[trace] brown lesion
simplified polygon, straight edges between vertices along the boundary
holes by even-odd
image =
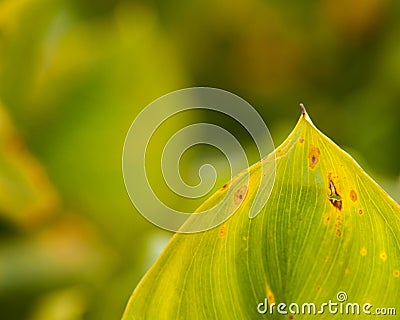
[[[247,185],[244,185],[235,191],[234,198],[234,202],[236,205],[240,205],[245,198],[247,193]]]
[[[308,156],[309,167],[312,169],[314,169],[317,164],[318,164],[320,156],[320,150],[318,147],[312,146],[311,145]]]
[[[218,234],[219,238],[225,238],[225,237],[227,233],[227,229],[226,225],[222,225],[219,230]]]
[[[336,208],[340,210],[342,209],[342,199],[340,195],[337,191],[335,186],[330,177],[329,179],[329,185],[330,193],[328,196],[328,198],[332,205]]]
[[[358,197],[356,192],[354,191],[356,190],[351,190],[350,193],[350,198],[353,202],[357,201]]]
[[[342,233],[342,223],[341,216],[339,213],[336,220],[335,229],[336,227],[336,235],[339,237],[341,237]]]
[[[230,187],[232,181],[229,181],[223,185],[220,190],[223,191],[224,191]]]

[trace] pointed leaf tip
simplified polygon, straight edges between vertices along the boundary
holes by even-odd
[[[303,118],[307,120],[308,122],[312,124],[312,121],[307,112],[305,107],[303,103],[298,104],[300,105],[301,111],[301,118]]]
[[[306,115],[307,113],[305,107],[303,103],[300,103],[300,106],[302,115]]]

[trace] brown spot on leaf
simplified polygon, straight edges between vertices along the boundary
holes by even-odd
[[[336,222],[335,226],[336,230],[336,234],[339,238],[342,234],[342,230],[341,232],[342,226],[342,217],[340,213],[339,212],[336,218]]]
[[[231,185],[231,181],[230,181],[226,183],[221,187],[222,192],[223,191],[225,190]]]
[[[222,225],[219,230],[218,234],[219,238],[225,238],[225,237],[227,233],[227,229],[226,225]]]
[[[324,220],[324,224],[327,225],[329,224],[330,220],[330,215],[329,214],[325,216]]]
[[[236,205],[240,205],[245,198],[247,193],[247,187],[248,186],[244,185],[237,189],[234,195],[234,202]]]
[[[393,272],[394,276],[394,277],[399,278],[400,276],[400,271],[398,270],[394,270],[394,274]]]
[[[340,210],[342,209],[342,201],[340,200],[333,202],[331,199],[331,202],[334,206]]]
[[[288,319],[291,320],[295,319],[294,318],[294,316],[293,315],[289,315]]]
[[[304,143],[304,138],[299,138],[299,140],[298,140],[300,144]]]
[[[328,197],[329,200],[334,207],[340,210],[342,209],[342,200],[340,195],[337,191],[335,186],[329,175],[329,187],[330,193]]]
[[[308,156],[309,166],[312,169],[314,169],[317,164],[318,164],[320,156],[320,149],[317,147],[311,146],[310,149]]]
[[[353,202],[357,201],[358,197],[357,198],[357,193],[353,190],[351,190],[350,193],[350,198]]]
[[[363,215],[364,211],[363,213],[363,209],[359,209],[358,213],[360,214],[358,215]]]

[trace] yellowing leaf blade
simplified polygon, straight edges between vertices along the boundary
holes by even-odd
[[[221,226],[203,233],[187,235],[177,234],[134,292],[122,319],[250,319],[261,317],[257,310],[258,304],[264,301],[291,304],[315,303],[318,312],[323,303],[338,302],[337,293],[344,291],[347,295],[347,302],[360,304],[369,303],[374,307],[396,307],[400,310],[399,300],[400,284],[400,208],[355,162],[351,157],[315,128],[305,113],[286,141],[275,151],[276,161],[276,177],[273,191],[263,211],[252,220],[247,217],[254,194],[253,188],[259,180],[260,166],[267,166],[272,154],[250,168],[251,177],[246,198],[237,212]],[[226,190],[222,189],[209,199],[200,210],[213,205]],[[229,186],[235,190],[241,188],[244,184],[239,175]],[[335,316],[326,309],[320,318],[329,319]],[[295,314],[294,318],[308,319],[309,315]],[[276,311],[269,317],[279,317]],[[360,318],[367,316],[361,312]]]

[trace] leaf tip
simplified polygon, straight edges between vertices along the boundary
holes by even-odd
[[[304,117],[307,113],[305,107],[303,103],[300,103],[301,113]]]
[[[311,118],[309,116],[303,103],[298,104],[300,105],[301,113],[301,117],[302,117],[312,124]]]

